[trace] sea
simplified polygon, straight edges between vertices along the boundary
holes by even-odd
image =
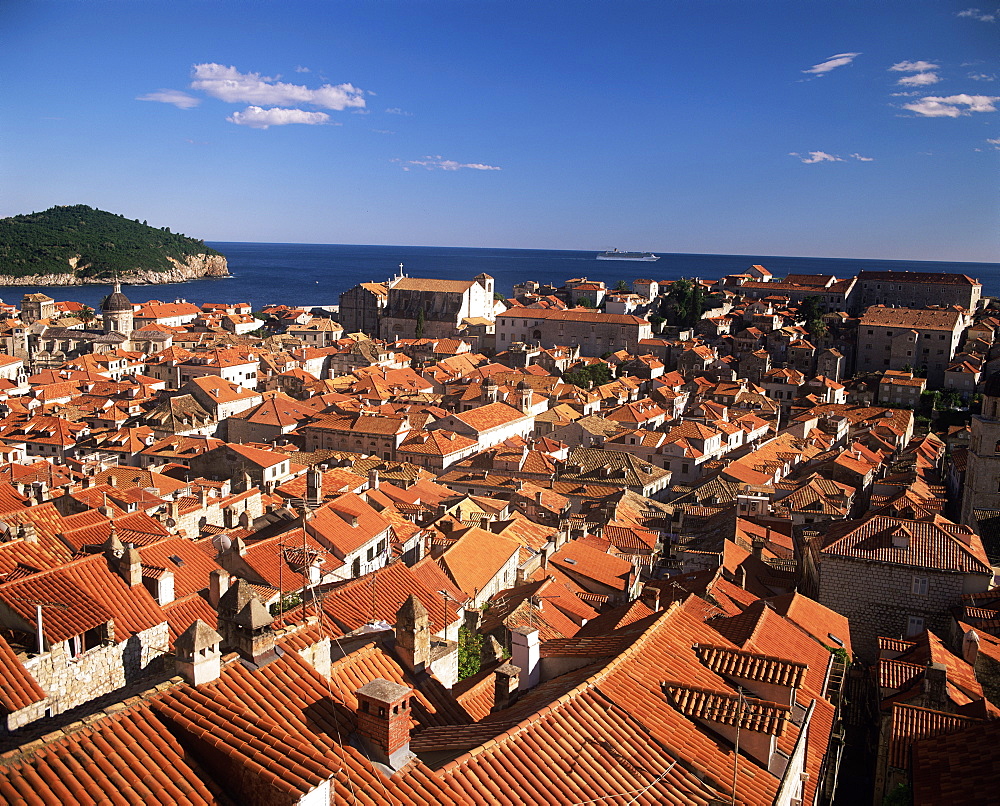
[[[401,270],[409,277],[468,280],[484,272],[494,277],[496,290],[508,296],[515,283],[531,280],[558,285],[571,278],[602,280],[611,288],[622,279],[630,284],[635,279],[671,280],[681,278],[715,279],[759,263],[780,278],[790,273],[831,274],[841,278],[852,276],[862,269],[962,273],[982,281],[984,295],[1000,296],[1000,263],[877,260],[753,255],[681,254],[657,252],[661,259],[655,262],[597,261],[597,251],[405,246],[226,242],[209,242],[210,246],[226,256],[232,277],[195,280],[177,284],[123,286],[123,290],[133,302],[185,300],[196,304],[246,302],[256,311],[270,304],[310,307],[337,306],[340,293],[360,282],[384,282]],[[17,304],[24,294],[40,292],[61,300],[74,300],[96,308],[111,289],[103,284],[60,287],[12,286],[0,289],[4,301]]]

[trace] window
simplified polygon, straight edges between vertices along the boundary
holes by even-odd
[[[912,615],[908,617],[906,636],[911,637],[920,634],[924,629],[924,618]]]
[[[929,581],[927,576],[913,576],[911,583],[911,594],[921,596],[926,596],[928,593],[928,585]]]

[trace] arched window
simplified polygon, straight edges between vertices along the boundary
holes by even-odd
[[[995,446],[995,453],[996,453],[1000,454],[1000,441],[997,441],[996,445]]]

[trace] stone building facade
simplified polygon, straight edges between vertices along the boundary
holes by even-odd
[[[599,311],[583,309],[562,310],[527,308],[514,308],[501,313],[496,317],[497,350],[505,350],[514,342],[538,343],[547,348],[562,345],[579,345],[580,354],[586,356],[600,356],[609,351],[626,350],[631,353],[639,352],[639,341],[652,338],[651,324],[644,318],[632,315],[603,313]]]
[[[956,352],[964,329],[964,317],[958,311],[940,309],[932,310],[875,306],[868,309],[861,318],[858,330],[857,372],[881,372],[886,370],[925,369],[929,387],[939,388],[943,385],[944,374]]]
[[[494,320],[494,279],[488,275],[480,274],[471,282],[403,277],[389,288],[386,306],[379,325],[379,333],[382,339],[416,338],[444,338],[454,336],[466,318]]]
[[[933,522],[908,520],[877,516],[858,526],[848,526],[849,532],[826,536],[826,546],[819,551],[818,602],[849,618],[852,644],[856,654],[868,663],[876,658],[878,636],[909,637],[928,629],[946,635],[950,626],[949,608],[961,603],[963,594],[985,591],[992,580],[992,571],[978,536],[968,529],[938,518]]]
[[[973,415],[970,426],[971,434],[968,448],[965,481],[962,493],[960,520],[963,524],[974,524],[974,510],[985,510],[1000,511],[1000,373],[995,373],[985,382],[981,414]]]
[[[364,333],[370,336],[377,336],[379,329],[379,321],[387,303],[389,289],[394,282],[398,281],[399,277],[395,277],[385,283],[375,283],[371,282],[361,283],[341,293],[339,300],[338,320],[346,333]]]
[[[943,273],[880,271],[860,271],[857,276],[857,285],[854,302],[859,311],[874,305],[891,305],[913,308],[923,308],[929,306],[947,306],[958,305],[971,312],[978,306],[983,287],[979,281],[962,274]]]

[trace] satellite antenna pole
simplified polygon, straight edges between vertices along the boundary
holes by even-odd
[[[39,655],[44,654],[44,642],[43,607],[49,607],[59,609],[71,609],[70,606],[64,603],[31,599],[16,597],[10,597],[16,600],[35,605],[36,611],[36,634],[38,653]]]
[[[284,597],[282,576],[283,565],[285,561],[283,536],[279,536],[278,545],[279,562],[278,563],[279,589],[279,599],[278,603],[279,609],[279,620],[283,620],[283,601]]]
[[[309,566],[305,567],[305,583],[303,587],[301,596],[302,606],[302,618],[304,624],[307,617],[307,605],[306,588],[310,582],[309,573]],[[302,529],[302,555],[303,563],[307,562],[307,542],[306,524],[304,518]]]
[[[744,700],[742,689],[737,688],[738,698],[737,719],[734,752],[733,772],[732,795],[732,804],[735,806],[737,798],[737,781],[740,733]]]

